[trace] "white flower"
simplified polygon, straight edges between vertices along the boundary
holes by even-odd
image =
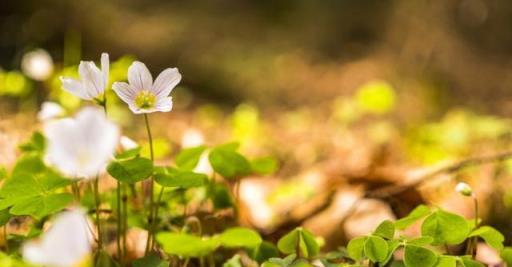
[[[154,82],[150,73],[145,64],[135,61],[128,69],[128,83],[122,82],[115,82],[112,87],[119,97],[126,103],[127,103],[132,112],[136,114],[158,112],[156,111],[167,112],[172,109],[172,99],[169,95],[172,90],[181,81],[181,75],[177,68],[168,68],[161,72]]]
[[[79,74],[81,80],[65,77],[60,77],[64,89],[78,97],[85,100],[94,100],[100,102],[100,103],[104,101],[104,92],[108,83],[109,73],[109,54],[103,53],[101,57],[101,70],[91,61],[81,61],[79,65]]]
[[[117,126],[111,122],[105,117],[104,112],[99,109],[91,107],[86,107],[79,112],[75,118],[68,118],[51,121],[45,124],[44,133],[48,140],[46,155],[45,159],[63,173],[73,178],[93,178],[103,171],[106,165],[112,158],[114,152],[119,140],[119,130]]]
[[[135,141],[130,138],[126,136],[122,136],[120,140],[120,142],[122,149],[126,151],[129,150],[134,149],[139,147],[139,146]]]
[[[46,121],[57,118],[65,114],[65,111],[63,107],[56,103],[47,101],[43,103],[40,111],[38,112],[37,116],[38,120],[43,122]]]
[[[24,259],[30,263],[52,267],[69,267],[76,266],[90,255],[93,238],[91,231],[92,227],[85,214],[81,209],[69,211],[61,213],[55,220],[53,224],[47,232],[43,234],[41,239],[37,241],[30,241],[25,243],[22,248],[22,254]]]
[[[471,187],[466,183],[462,182],[461,182],[456,185],[455,191],[465,196],[471,196],[473,195],[473,191]]]
[[[35,80],[39,81],[43,81],[49,78],[53,72],[54,68],[53,64],[53,60],[48,52],[42,49],[37,49],[32,51],[25,54],[22,59],[21,63],[21,67],[24,73],[29,77]]]

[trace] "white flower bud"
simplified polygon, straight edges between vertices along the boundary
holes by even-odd
[[[462,182],[461,182],[456,185],[455,191],[465,196],[469,196],[468,197],[473,195],[473,191],[471,187],[466,183]]]

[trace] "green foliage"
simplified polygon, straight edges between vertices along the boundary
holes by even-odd
[[[64,178],[52,170],[47,168],[39,157],[35,155],[26,155],[19,160],[14,168],[11,176],[5,181],[0,190],[0,211],[9,207],[9,213],[13,215],[31,215],[38,219],[61,210],[69,204],[73,199],[72,195],[68,193],[63,193],[58,190],[68,185],[72,182]]]
[[[389,247],[387,242],[382,238],[378,236],[374,236],[372,235],[367,238],[364,245],[364,253],[367,258],[371,261],[376,263],[378,262],[382,263],[386,260],[388,253],[388,249]]]
[[[426,248],[413,245],[407,245],[405,248],[404,258],[404,262],[406,267],[430,267],[435,265],[437,261],[437,255],[432,251]]]
[[[373,233],[374,235],[382,237],[388,239],[393,239],[395,232],[395,227],[394,223],[388,220],[385,220],[379,225]]]
[[[423,218],[430,214],[431,212],[430,208],[424,205],[420,205],[414,209],[409,215],[396,221],[394,226],[398,229],[402,230],[406,228]]]
[[[262,239],[259,234],[255,231],[251,229],[239,227],[234,227],[236,228],[231,228],[223,232],[220,236],[220,241],[221,245],[228,248],[241,247],[252,249],[256,248],[262,243]]]
[[[350,240],[350,241],[347,246],[348,255],[353,259],[357,261],[359,261],[363,258],[364,254],[365,242],[366,244],[367,237],[360,237]]]
[[[430,236],[434,239],[432,243],[434,245],[440,245],[444,244],[453,245],[462,243],[467,237],[469,233],[469,226],[466,220],[462,217],[458,215],[441,210],[439,210],[434,212],[426,218],[422,225],[422,235],[426,236]]]
[[[500,256],[506,264],[508,266],[512,266],[512,247],[506,247],[501,251]]]
[[[420,205],[413,210],[409,215],[395,222],[387,221],[381,222],[370,235],[351,239],[348,244],[346,256],[338,256],[342,259],[347,256],[357,262],[355,265],[335,265],[339,266],[360,266],[366,261],[384,266],[394,266],[417,267],[435,267],[484,266],[467,255],[457,256],[440,254],[438,249],[431,249],[436,246],[441,246],[443,251],[445,245],[456,245],[475,237],[480,237],[490,246],[500,253],[505,262],[512,260],[512,250],[503,247],[504,237],[500,232],[489,226],[482,226],[470,232],[472,220],[468,220],[458,215],[440,209],[432,210],[428,206]],[[421,226],[423,236],[417,237],[408,237],[402,236],[396,237],[395,230],[402,230],[422,219],[425,218]],[[393,261],[393,254],[399,247],[404,247],[404,263]]]
[[[308,231],[300,227],[298,227],[287,234],[280,239],[277,244],[278,248],[282,253],[287,254],[297,253],[297,255],[302,256],[307,258],[312,257],[318,254],[320,248],[313,235]]]
[[[189,188],[198,187],[205,185],[208,177],[206,175],[186,170],[181,170],[169,167],[167,168],[156,168],[155,175],[155,181],[159,184],[165,187],[175,187],[187,189]]]
[[[274,158],[268,157],[263,157],[265,158],[261,158],[255,159],[250,162],[252,171],[257,174],[264,175],[271,174],[275,172],[277,170],[278,166],[277,162]]]
[[[40,153],[44,152],[44,150],[46,146],[46,142],[45,137],[39,132],[37,131],[32,134],[31,138],[28,142],[24,143],[19,146],[20,150],[24,152],[35,152]]]
[[[157,240],[162,246],[164,251],[169,254],[175,255],[186,258],[195,257],[201,257],[207,255],[215,250],[220,244],[219,240],[215,238],[200,237],[184,233],[179,233],[164,232],[157,234]]]
[[[141,147],[135,147],[137,148],[130,149],[122,152],[115,155],[115,158],[118,160],[125,160],[134,158],[139,156],[141,151]]]
[[[240,255],[236,254],[222,265],[224,266],[222,267],[243,267],[242,262],[241,264],[241,259]]]
[[[258,262],[258,263],[262,263],[270,258],[276,257],[279,255],[279,251],[277,247],[272,243],[265,241],[264,241],[260,243],[260,245],[253,249],[251,253],[251,258]]]
[[[110,175],[121,182],[131,184],[141,181],[151,176],[153,172],[153,165],[152,161],[146,158],[137,157],[131,159],[123,160],[119,160],[113,161],[107,166],[107,170]]]
[[[480,237],[490,246],[495,249],[499,251],[503,249],[504,248],[503,243],[505,239],[503,235],[500,232],[493,228],[489,226],[483,226],[479,228],[470,233],[470,237],[476,236]]]
[[[161,259],[158,255],[152,254],[149,255],[144,257],[136,260],[132,263],[133,267],[167,267],[169,266],[169,262]]]
[[[197,147],[189,148],[181,150],[177,155],[175,159],[176,164],[180,169],[185,170],[193,170],[196,166],[198,163],[201,156],[206,149],[206,147],[204,146],[199,146]]]
[[[251,173],[251,165],[249,161],[243,156],[234,150],[230,147],[225,146],[221,146],[213,149],[209,154],[209,160],[212,167],[215,171],[224,177],[230,179],[237,179],[247,175]]]

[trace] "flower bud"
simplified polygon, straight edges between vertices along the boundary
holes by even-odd
[[[462,182],[461,182],[456,185],[455,191],[465,196],[467,196],[469,197],[473,195],[473,191],[471,187],[466,183]]]

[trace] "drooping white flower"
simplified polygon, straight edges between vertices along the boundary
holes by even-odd
[[[90,229],[93,229],[84,212],[78,209],[61,213],[55,220],[53,224],[46,233],[43,234],[40,240],[26,242],[22,248],[22,254],[24,259],[28,262],[35,264],[51,267],[69,267],[76,266],[85,260],[90,255],[92,247],[93,237]]]
[[[80,80],[67,77],[60,77],[63,88],[72,94],[82,99],[99,101],[100,103],[104,101],[104,92],[108,83],[109,73],[109,57],[107,53],[103,53],[101,56],[101,70],[97,67],[93,61],[81,61],[79,65],[79,70]]]
[[[473,191],[471,187],[466,183],[462,182],[459,182],[456,186],[455,191],[465,196],[471,196],[473,195]]]
[[[155,80],[154,83],[151,74],[144,63],[134,61],[128,70],[128,83],[122,82],[115,82],[112,87],[118,96],[126,103],[127,103],[131,111],[136,114],[158,112],[169,112],[172,108],[172,98],[168,95],[181,80],[181,75],[177,68],[168,68],[161,72]]]
[[[89,107],[85,107],[73,118],[68,118],[51,121],[45,124],[44,133],[48,140],[46,155],[46,160],[52,165],[71,178],[93,178],[103,171],[107,163],[112,159],[114,152],[119,140],[119,131],[118,127],[106,118],[103,111],[97,108]]]
[[[63,107],[57,103],[48,101],[42,104],[41,109],[38,113],[37,116],[38,120],[43,122],[46,121],[57,118],[65,114],[65,111]]]

